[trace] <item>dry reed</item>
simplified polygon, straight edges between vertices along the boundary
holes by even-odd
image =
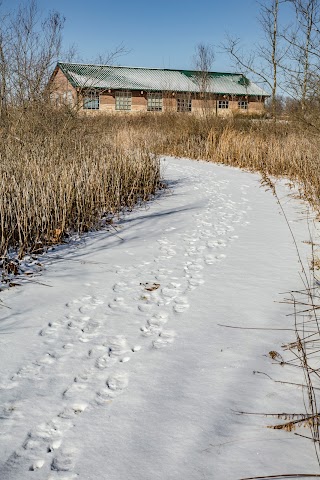
[[[1,148],[0,153],[1,178],[0,183],[0,255],[5,255],[9,248],[17,248],[21,257],[27,251],[58,241],[73,231],[82,232],[95,227],[101,215],[112,214],[149,197],[159,185],[160,173],[159,163],[154,155],[170,155],[216,162],[265,173],[269,175],[286,176],[299,184],[304,195],[315,208],[320,210],[320,177],[319,136],[292,122],[277,123],[240,117],[226,119],[169,113],[124,115],[78,116],[66,111],[56,111],[30,108],[27,112],[13,112],[8,123],[0,133]]]
[[[15,249],[21,258],[26,252],[39,251],[46,245],[57,243],[73,232],[81,233],[97,227],[102,217],[106,218],[126,208],[132,208],[137,202],[146,200],[155,192],[159,185],[160,172],[158,159],[143,146],[136,142],[124,146],[117,139],[115,134],[107,130],[88,128],[88,122],[65,117],[60,113],[48,112],[50,116],[49,120],[39,119],[39,115],[25,114],[20,118],[16,115],[9,128],[2,129],[0,140],[0,254],[4,259],[10,249]]]
[[[113,128],[121,128],[124,136],[128,138],[137,138],[156,154],[206,160],[264,173],[274,176],[285,176],[299,185],[304,196],[316,209],[320,211],[320,135],[294,122],[276,122],[265,120],[253,120],[249,118],[234,118],[198,117],[187,114],[183,115],[170,113],[149,115],[114,116],[107,118],[100,118],[101,124],[113,122]]]

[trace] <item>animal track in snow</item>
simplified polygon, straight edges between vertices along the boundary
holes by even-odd
[[[176,251],[172,248],[168,246],[164,247],[161,247],[160,249],[166,256],[166,258],[172,258],[175,254],[176,256]]]
[[[122,391],[123,390],[127,388],[128,384],[128,378],[127,374],[123,373],[115,373],[117,374],[110,375],[110,376],[107,381],[107,385],[110,390],[114,392]]]
[[[169,298],[173,298],[177,296],[181,291],[180,286],[181,288],[181,284],[179,283],[174,282],[170,282],[167,286],[161,289],[161,292],[163,296]]]
[[[173,306],[173,310],[177,313],[182,313],[188,309],[189,307],[189,305],[187,297],[177,297],[175,300],[175,305]]]
[[[100,405],[102,405],[109,401],[118,396],[127,388],[128,384],[128,377],[126,373],[115,373],[112,375],[110,375],[106,383],[106,387],[97,393],[96,402]]]
[[[218,255],[214,258],[217,258],[215,259],[219,261],[224,259],[225,257],[226,259],[226,255],[224,254],[220,254]]]
[[[24,417],[20,410],[18,402],[11,401],[0,406],[0,418],[1,424],[0,437],[9,433],[13,426],[15,422]]]
[[[69,320],[67,324],[67,328],[70,329],[77,329],[81,330],[91,318],[90,316],[78,315],[79,314],[73,315],[69,314],[66,318]]]
[[[45,460],[41,459],[38,459],[37,461],[36,459],[30,467],[29,470],[31,471],[35,471],[42,468],[45,463]]]
[[[109,354],[105,354],[98,358],[97,359],[95,363],[96,368],[101,369],[101,370],[104,369],[112,367],[117,361],[117,359],[113,357],[109,357],[111,356]]]
[[[63,396],[64,398],[69,399],[76,398],[81,394],[87,389],[87,387],[84,382],[83,384],[81,381],[81,383],[77,381],[78,382],[73,383],[68,389],[67,388],[63,394]]]
[[[137,352],[141,350],[141,346],[139,345],[137,345],[133,347],[132,350],[133,352]]]
[[[51,466],[51,470],[53,470],[59,472],[69,472],[73,470],[75,465],[76,454],[76,450],[70,447],[63,447],[54,458],[52,461]]]
[[[157,339],[153,341],[153,346],[155,349],[159,349],[164,348],[173,343],[176,335],[174,331],[172,330],[163,330],[159,335]]]
[[[196,260],[192,262],[187,262],[185,267],[185,271],[189,272],[199,272],[204,269],[203,265],[201,265],[202,260],[201,258]]]
[[[96,321],[88,321],[83,327],[81,330],[81,331],[89,336],[95,334],[96,330],[100,327],[100,323]]]
[[[151,313],[149,312],[153,309],[154,305],[150,303],[143,303],[145,304],[140,304],[138,305],[138,309],[142,312]]]
[[[126,294],[131,291],[134,287],[134,285],[130,285],[130,284],[124,281],[120,281],[116,283],[115,283],[113,287],[113,291],[117,293]]]
[[[52,321],[48,323],[47,327],[44,328],[40,330],[39,335],[42,336],[49,336],[57,333],[57,332],[62,326],[61,322],[56,321]]]
[[[205,258],[205,263],[209,265],[210,265],[216,262],[216,257],[213,255],[206,255]]]
[[[75,299],[71,301],[67,303],[66,302],[66,307],[71,308],[72,308],[79,305],[80,303],[81,305],[81,300],[77,299]]]
[[[117,335],[113,337],[110,337],[108,340],[109,352],[109,356],[112,357],[118,357],[124,354],[129,351],[127,340],[123,335]]]
[[[114,311],[118,311],[120,312],[127,311],[129,308],[125,301],[125,298],[123,297],[117,297],[113,299],[113,301],[108,304],[109,308]]]
[[[168,321],[168,314],[164,312],[153,315],[149,320],[148,319],[146,326],[145,326],[141,328],[142,334],[144,336],[149,336],[153,335],[158,334],[160,333],[162,329],[164,324]]]
[[[95,310],[97,309],[97,305],[90,304],[86,304],[80,307],[79,308],[79,312],[83,314],[90,313]]]
[[[207,246],[210,248],[222,248],[226,247],[226,242],[222,240],[210,240],[207,242]]]

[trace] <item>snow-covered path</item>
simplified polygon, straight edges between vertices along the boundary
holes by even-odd
[[[263,372],[274,378],[297,382],[296,374],[273,364],[267,354],[292,338],[291,331],[231,329],[218,324],[248,327],[291,329],[290,306],[276,302],[283,298],[280,292],[301,288],[300,269],[287,225],[273,196],[260,187],[258,176],[222,166],[186,160],[166,159],[164,163],[170,190],[145,207],[128,215],[119,222],[116,232],[90,234],[77,245],[59,248],[48,256],[42,276],[36,279],[47,285],[32,284],[4,292],[2,299],[11,309],[0,309],[0,480],[57,479],[122,480],[236,480],[244,476],[318,472],[311,442],[289,433],[263,428],[274,421],[269,418],[238,415],[234,411],[266,412],[304,411],[301,389],[272,382]],[[301,203],[284,196],[286,189],[280,185],[279,190],[304,259],[307,254],[309,234]]]

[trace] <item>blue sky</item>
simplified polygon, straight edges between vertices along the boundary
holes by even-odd
[[[91,62],[100,54],[114,50],[117,45],[123,44],[129,53],[117,59],[116,64],[123,65],[168,68],[194,68],[192,57],[196,45],[201,42],[214,45],[216,54],[213,70],[229,71],[233,69],[231,62],[225,54],[221,54],[218,45],[222,43],[227,33],[238,36],[243,41],[244,47],[248,49],[259,41],[261,37],[260,26],[257,20],[259,9],[257,0],[227,0],[221,1],[211,0],[161,0],[157,1],[137,0],[106,1],[102,0],[38,0],[39,7],[45,13],[51,10],[56,10],[66,17],[64,33],[64,46],[66,50],[70,44],[76,44],[81,60]],[[16,0],[4,0],[2,9],[7,10],[16,7],[20,2]]]

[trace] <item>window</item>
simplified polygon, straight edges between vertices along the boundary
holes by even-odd
[[[117,91],[115,95],[115,109],[118,110],[127,110],[125,111],[131,110],[132,102],[132,93],[128,91]]]
[[[248,109],[248,102],[246,101],[238,101],[238,108],[241,109],[246,109],[244,110]]]
[[[229,101],[227,100],[219,100],[218,103],[218,108],[221,109],[228,109],[229,107]]]
[[[50,94],[50,101],[52,105],[57,106],[60,104],[60,97],[59,93],[55,92],[51,93]]]
[[[147,97],[147,111],[162,111],[163,107],[163,100],[162,93],[160,92],[148,92]]]
[[[99,94],[97,91],[91,90],[93,91],[87,91],[84,96],[83,99],[83,109],[94,110],[99,110]]]
[[[190,95],[179,95],[177,98],[177,112],[191,112],[192,110],[192,100]]]
[[[63,93],[63,103],[66,105],[73,106],[73,98],[72,91],[68,90],[68,91]]]

